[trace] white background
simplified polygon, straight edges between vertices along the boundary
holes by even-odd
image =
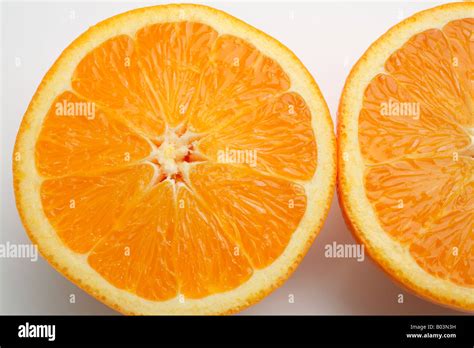
[[[106,18],[134,8],[161,3],[157,1],[145,3],[131,2],[70,2],[15,2],[1,3],[1,90],[0,145],[1,156],[0,243],[29,243],[16,210],[12,186],[11,156],[18,127],[30,100],[45,73],[66,46],[89,27]],[[432,7],[439,3],[421,2],[237,2],[202,2],[227,12],[275,37],[295,53],[315,77],[335,119],[339,97],[346,77],[352,66],[374,40],[399,21],[420,10]],[[285,284],[259,303],[242,313],[247,314],[454,314],[459,313],[417,298],[395,284],[367,257],[363,263],[352,259],[329,259],[324,257],[324,245],[332,243],[355,243],[345,225],[335,198],[329,216],[320,234],[299,268]],[[40,258],[37,263],[25,259],[0,259],[0,314],[114,314],[115,312],[99,302],[64,278]],[[69,294],[76,294],[76,304],[69,304]],[[399,293],[404,295],[404,304],[397,303]],[[288,295],[293,294],[296,302],[289,304]],[[19,58],[21,66],[15,65]]]

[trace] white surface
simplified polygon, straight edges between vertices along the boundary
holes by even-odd
[[[1,175],[0,226],[0,243],[30,243],[20,221],[15,205],[12,185],[11,156],[18,127],[28,104],[43,76],[65,47],[85,30],[99,21],[130,9],[159,3],[116,2],[92,3],[58,2],[48,3],[2,2],[1,7],[1,50],[0,55],[2,70],[1,84],[2,92],[0,126]],[[320,87],[335,120],[339,96],[351,67],[374,40],[399,21],[422,9],[433,7],[437,2],[270,2],[232,2],[201,2],[223,10],[270,34],[292,50],[312,73]],[[284,285],[259,303],[242,313],[247,314],[453,314],[458,313],[419,299],[397,286],[366,256],[364,263],[352,259],[330,259],[324,257],[324,246],[335,241],[339,243],[354,243],[352,236],[346,227],[335,198],[323,229],[297,271]],[[40,258],[37,263],[25,259],[0,259],[0,314],[115,314],[112,310],[94,299],[64,278]],[[69,304],[70,294],[75,294],[76,304]],[[398,294],[404,294],[404,303],[398,304]],[[17,58],[21,58],[21,66],[14,65]],[[290,294],[294,296],[294,304],[288,301]]]

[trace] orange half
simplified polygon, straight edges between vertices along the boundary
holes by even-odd
[[[339,125],[339,196],[346,216],[357,238],[361,240],[375,260],[394,278],[422,296],[443,304],[466,310],[474,310],[474,54],[474,3],[458,3],[437,7],[417,14],[392,28],[372,45],[354,67],[346,83],[340,104]]]
[[[319,231],[329,208],[335,182],[335,139],[328,109],[314,80],[295,56],[280,43],[248,25],[220,11],[198,5],[170,5],[139,9],[110,18],[89,29],[66,49],[44,78],[24,117],[15,146],[14,181],[18,210],[29,234],[47,260],[64,275],[104,303],[124,313],[137,314],[207,314],[235,312],[257,301],[281,284],[296,267]]]

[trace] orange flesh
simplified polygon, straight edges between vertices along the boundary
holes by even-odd
[[[421,267],[433,275],[467,287],[474,287],[474,202],[473,198],[474,178],[474,60],[474,19],[463,19],[450,22],[442,30],[432,29],[415,35],[386,61],[385,72],[375,77],[367,87],[359,120],[359,142],[366,165],[365,178],[366,192],[384,230],[409,248],[410,253]]]
[[[71,80],[72,90],[58,95],[45,120],[36,145],[36,165],[44,180],[41,187],[41,198],[45,214],[61,239],[72,251],[86,255],[89,265],[114,286],[150,300],[168,300],[180,294],[188,298],[199,298],[236,288],[250,278],[254,271],[267,267],[283,252],[306,210],[305,188],[297,182],[310,180],[316,171],[316,146],[309,109],[301,96],[291,91],[289,78],[277,63],[243,40],[229,35],[220,35],[211,27],[199,23],[181,22],[151,25],[140,29],[133,38],[123,35],[112,38],[90,52],[77,67]],[[91,118],[85,109],[72,115],[58,116],[57,104],[89,103],[94,103],[95,115]],[[241,157],[232,157],[232,150],[241,151]],[[252,151],[256,151],[256,157],[250,158]]]

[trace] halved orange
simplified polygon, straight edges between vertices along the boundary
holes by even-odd
[[[103,302],[124,313],[137,314],[205,313],[233,313],[257,301],[283,282],[297,266],[318,232],[328,211],[335,183],[335,139],[328,109],[315,81],[296,57],[276,40],[223,12],[197,5],[170,5],[139,9],[110,18],[89,29],[65,50],[42,81],[24,117],[16,142],[14,169],[14,183],[18,209],[28,233],[46,259],[64,275]]]
[[[346,82],[340,105],[338,130],[339,142],[339,169],[338,188],[341,204],[354,233],[365,245],[371,256],[394,278],[422,296],[443,304],[467,310],[474,310],[474,158],[474,3],[457,3],[442,6],[421,12],[393,27],[372,45],[353,68]]]

